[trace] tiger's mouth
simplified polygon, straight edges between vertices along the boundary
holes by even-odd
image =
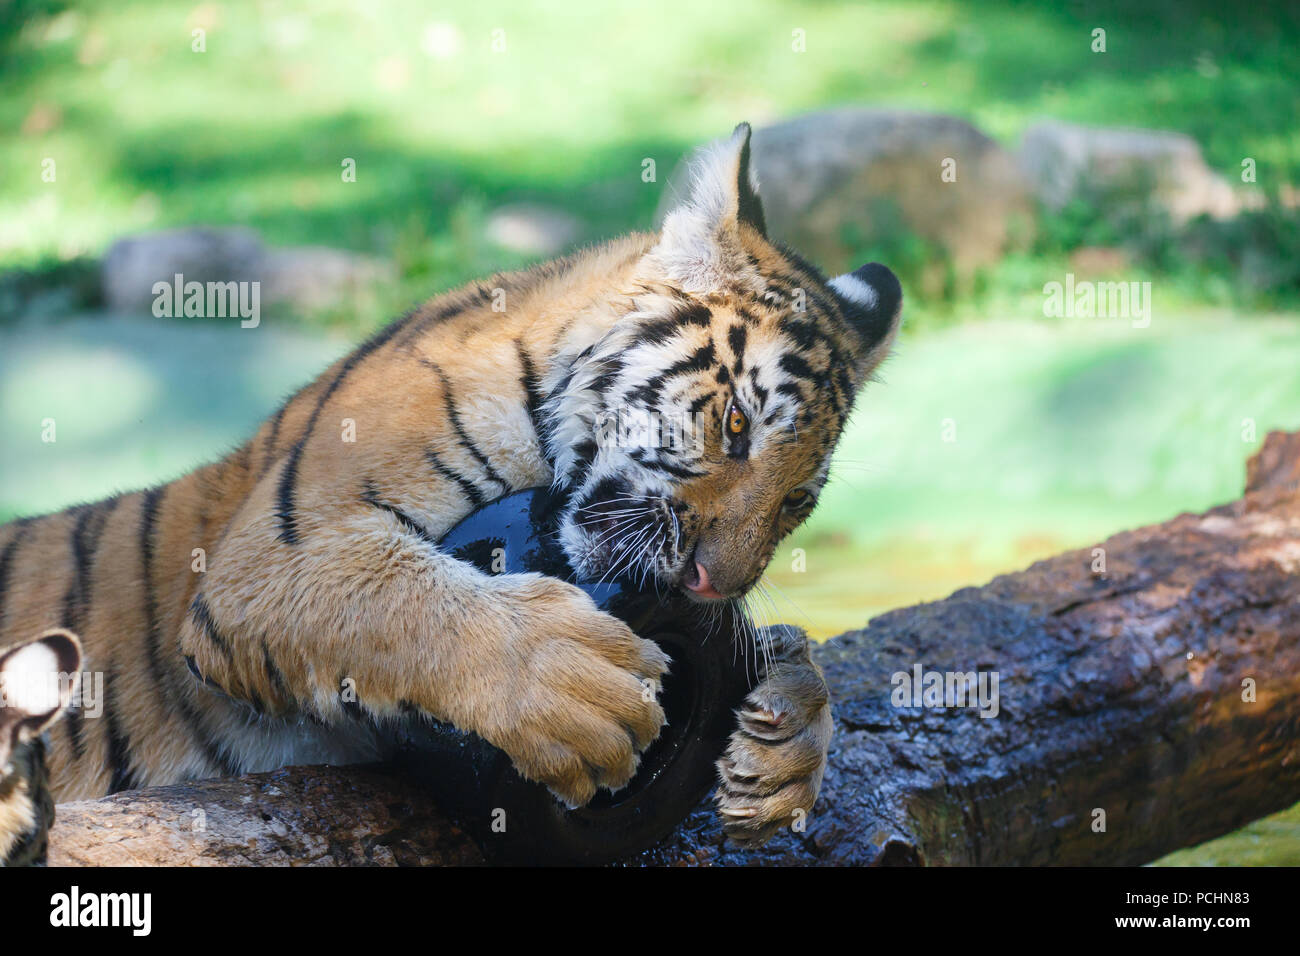
[[[671,586],[680,583],[688,563],[683,552],[681,523],[678,516],[680,510],[665,497],[633,494],[621,489],[610,489],[604,494],[582,505],[572,514],[572,526],[580,532],[577,553],[570,555],[578,575],[584,579],[606,581],[621,577],[629,579],[643,587],[651,581]]]

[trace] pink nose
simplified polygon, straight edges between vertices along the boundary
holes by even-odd
[[[688,574],[684,583],[687,588],[703,597],[711,599],[723,599],[722,595],[713,587],[707,570],[700,562],[696,561],[694,567],[695,575]]]

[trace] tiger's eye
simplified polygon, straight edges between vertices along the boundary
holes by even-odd
[[[729,406],[727,421],[727,427],[730,434],[735,435],[739,435],[744,432],[748,424],[748,420],[745,414],[733,404]]]
[[[809,492],[805,489],[796,489],[787,495],[784,501],[785,506],[791,508],[798,508],[807,504],[811,496]]]

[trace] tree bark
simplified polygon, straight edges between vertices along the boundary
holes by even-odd
[[[120,793],[101,799],[60,804],[51,830],[48,866],[226,866],[479,865],[484,860],[469,836],[441,813],[424,790],[398,777],[369,767],[311,766]]]
[[[830,683],[837,725],[821,797],[801,832],[784,832],[761,849],[728,844],[707,800],[665,842],[625,862],[636,864],[1138,864],[1227,832],[1300,800],[1300,433],[1273,433],[1249,463],[1246,495],[1229,505],[1114,536],[1098,546],[1065,553],[939,601],[887,613],[813,650]],[[142,863],[410,864],[482,862],[475,847],[418,789],[374,769],[292,768],[274,773],[144,791],[60,807],[51,838],[51,864]],[[914,706],[910,696],[896,703],[897,675],[911,675],[920,671],[945,673],[997,675],[997,715],[983,718],[975,707]],[[204,810],[206,827],[196,834],[194,809]]]

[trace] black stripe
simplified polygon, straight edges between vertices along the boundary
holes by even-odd
[[[593,441],[589,439],[581,442],[574,448],[575,459],[569,470],[568,475],[580,474],[590,467],[598,451],[598,445]]]
[[[16,533],[0,554],[0,634],[4,634],[3,623],[6,607],[6,601],[9,582],[14,559],[28,525],[32,519],[24,518],[12,523]]]
[[[853,394],[853,384],[846,368],[842,366],[837,366],[834,372],[833,376],[842,396],[847,396],[851,397]]]
[[[65,597],[64,608],[65,627],[81,636],[91,591],[92,577],[100,540],[105,526],[120,499],[116,497],[86,507],[79,516],[71,535],[71,544],[74,560],[74,578]]]
[[[620,360],[615,359],[601,363],[601,370],[592,381],[591,388],[601,396],[606,395],[618,379],[624,369],[624,363]]]
[[[64,596],[61,625],[79,635],[78,621],[79,615],[79,586],[86,574],[87,556],[84,542],[87,526],[94,513],[93,508],[89,506],[79,506],[70,511],[78,516],[69,535],[69,545],[73,558],[72,573]]]
[[[72,511],[78,515],[70,536],[70,546],[73,556],[73,573],[63,600],[62,626],[84,639],[84,619],[88,596],[93,558],[99,535],[117,499],[113,498],[99,504],[82,506]],[[84,716],[79,704],[69,708],[63,721],[64,730],[75,755],[79,759],[84,753]]]
[[[741,375],[744,365],[743,357],[747,338],[747,328],[743,325],[734,325],[728,331],[728,343],[734,355],[733,372],[737,375]]]
[[[425,454],[428,461],[434,470],[442,477],[457,484],[471,504],[476,508],[485,503],[485,499],[482,493],[464,476],[446,466],[432,450],[427,450]]]
[[[426,305],[415,309],[392,328],[409,326],[402,338],[402,344],[408,344],[420,336],[430,327],[441,323],[463,312],[492,304],[492,287],[501,288],[508,293],[514,289],[516,283],[499,272],[486,280],[467,288],[448,293],[448,299],[436,309],[425,311]]]
[[[800,351],[809,352],[819,344],[827,350],[827,365],[832,366],[843,364],[843,352],[839,346],[826,331],[819,327],[817,323],[807,318],[785,319],[778,325],[781,332],[788,335]]]
[[[782,355],[779,365],[782,370],[795,377],[800,378],[816,383],[820,377],[804,359],[795,353],[787,353]]]
[[[684,326],[693,326],[707,327],[711,324],[712,314],[708,308],[701,304],[691,304],[677,311],[675,317],[677,322]]]
[[[695,415],[709,403],[714,397],[716,393],[710,390],[694,400],[689,407],[689,415]]]
[[[288,686],[283,674],[275,663],[267,643],[263,639],[262,644],[264,668],[268,679],[279,696],[292,704],[295,700]]]
[[[546,446],[549,435],[545,428],[542,415],[543,399],[540,388],[540,382],[534,365],[523,344],[521,339],[516,339],[515,344],[521,367],[520,381],[525,393],[526,409],[544,457],[547,452]]]
[[[167,485],[148,490],[143,499],[140,538],[141,561],[146,627],[146,651],[149,670],[164,706],[173,705],[211,765],[219,768],[227,776],[239,775],[240,767],[206,734],[201,717],[190,704],[184,689],[176,687],[161,657],[161,637],[152,574],[155,541],[154,536],[156,520]]]
[[[797,402],[801,404],[804,400],[803,392],[797,384],[789,382],[782,382],[776,386],[776,393],[790,396]]]
[[[371,481],[365,481],[363,491],[362,498],[367,504],[385,511],[393,515],[410,531],[426,541],[436,545],[438,541],[431,532],[408,514],[398,508],[383,501],[379,498],[377,490]]]
[[[128,737],[119,722],[114,702],[113,687],[115,680],[115,672],[111,665],[105,670],[103,710],[107,739],[107,768],[110,773],[109,794],[125,790],[137,789],[140,785],[139,778],[130,765],[131,744]]]
[[[233,662],[233,655],[228,642],[218,629],[208,606],[202,594],[197,594],[191,602],[190,613],[194,620],[200,627],[207,638],[222,654],[226,659]]]
[[[690,355],[674,363],[662,372],[658,373],[645,383],[629,392],[627,400],[652,405],[657,403],[659,390],[665,382],[684,374],[703,371],[712,365],[716,356],[714,344],[711,340]]]
[[[345,359],[338,372],[319,398],[309,418],[303,434],[292,446],[277,488],[277,516],[280,526],[279,539],[289,544],[296,544],[299,539],[296,523],[295,506],[296,478],[303,450],[325,405],[356,366],[388,341],[409,321],[409,317],[391,324],[358,347]]]
[[[666,315],[645,321],[636,330],[627,347],[630,349],[645,344],[664,344],[680,334],[687,327],[709,327],[712,320],[712,312],[703,304],[690,304],[678,308]]]
[[[673,315],[654,318],[647,321],[639,327],[628,345],[628,349],[645,344],[659,345],[666,343],[682,332],[682,327]]]
[[[489,480],[496,482],[504,492],[509,490],[510,486],[500,475],[491,464],[489,460],[470,437],[464,428],[459,415],[458,409],[452,394],[451,384],[439,366],[431,362],[426,362],[438,375],[443,387],[445,409],[460,443],[482,467]]]
[[[634,449],[628,454],[641,465],[650,469],[657,470],[681,479],[688,479],[703,476],[706,472],[674,464],[668,461],[658,458],[651,458],[644,449]]]
[[[661,374],[665,380],[687,373],[703,371],[712,365],[715,359],[715,349],[714,344],[711,340],[690,355],[676,362]]]
[[[282,403],[272,417],[270,422],[271,428],[266,441],[263,462],[259,472],[259,477],[264,476],[274,462],[280,428],[284,417],[295,396]]]
[[[73,573],[64,597],[61,625],[81,637],[80,618],[84,600],[80,595],[84,578],[88,576],[86,568],[88,562],[83,541],[88,523],[93,514],[92,508],[87,507],[82,509],[70,535],[70,546],[73,552],[74,564]],[[75,757],[80,759],[84,754],[84,717],[80,705],[69,706],[62,722],[64,730]]]

